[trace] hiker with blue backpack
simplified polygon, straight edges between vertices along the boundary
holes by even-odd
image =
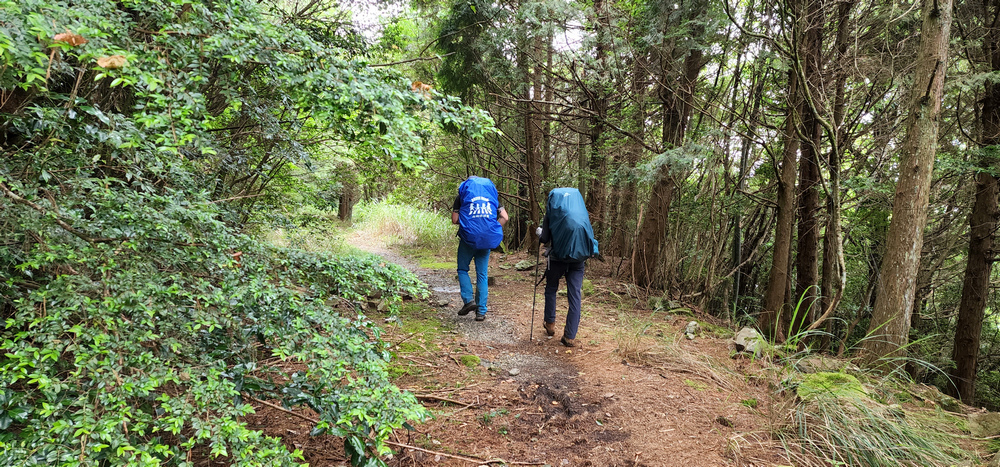
[[[556,188],[549,192],[546,205],[546,210],[542,225],[536,231],[542,244],[552,243],[547,252],[546,282],[543,326],[549,338],[555,335],[556,305],[557,292],[560,279],[565,276],[567,288],[568,310],[563,335],[560,341],[565,347],[574,347],[580,319],[582,288],[586,259],[599,256],[599,249],[582,195],[576,188]]]
[[[499,203],[497,190],[491,179],[471,176],[459,186],[458,195],[453,204],[452,223],[459,225],[458,235],[460,238],[457,253],[457,271],[463,305],[458,312],[458,316],[464,316],[476,309],[475,321],[483,321],[487,312],[488,284],[488,270],[490,251],[499,246],[503,238],[503,226],[509,218],[507,212]],[[470,263],[474,260],[476,272],[476,289],[474,294],[469,272]]]

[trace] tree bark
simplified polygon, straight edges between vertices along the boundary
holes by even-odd
[[[820,294],[822,298],[820,310],[825,314],[833,312],[839,304],[846,281],[846,276],[841,223],[840,180],[841,158],[846,142],[844,124],[845,106],[845,92],[847,73],[846,67],[848,50],[851,12],[854,6],[854,1],[843,1],[838,6],[838,26],[835,46],[837,67],[835,75],[833,115],[836,143],[828,155],[829,187],[829,195],[827,201],[827,224],[823,239],[823,256]],[[830,348],[834,320],[828,319],[826,323],[826,331],[820,339],[819,349]]]
[[[636,284],[645,287],[653,285],[657,268],[657,261],[664,240],[668,214],[677,184],[676,175],[667,164],[657,168],[657,174],[637,236],[633,268]],[[682,147],[688,121],[691,115],[693,95],[697,78],[705,64],[703,51],[699,48],[692,48],[687,53],[678,85],[674,89],[668,85],[676,80],[670,76],[670,69],[664,68],[660,81],[660,97],[663,104],[662,145],[665,150]]]
[[[976,188],[974,205],[969,219],[970,233],[968,256],[957,320],[952,359],[957,363],[950,376],[955,386],[955,394],[965,403],[971,405],[975,402],[975,387],[983,321],[987,298],[990,290],[989,285],[994,254],[993,245],[1000,211],[998,204],[1000,185],[993,171],[997,166],[997,160],[985,151],[981,151],[976,164],[978,171],[975,176]],[[982,146],[994,146],[1000,144],[1000,85],[994,82],[986,81],[980,121]],[[991,70],[995,72],[1000,71],[1000,28],[995,24],[983,40],[983,49]],[[1000,13],[1000,1],[994,1],[994,15]]]
[[[916,280],[926,221],[933,162],[936,154],[937,137],[952,17],[952,0],[922,0],[922,18],[921,36],[906,123],[907,132],[900,150],[899,176],[894,196],[892,220],[889,229],[887,247],[880,274],[876,300],[868,337],[863,344],[863,354],[868,363],[884,369],[893,369],[901,365],[900,357],[905,357],[916,285]]]
[[[628,169],[634,169],[641,159],[644,149],[641,141],[645,137],[646,105],[646,88],[649,84],[646,55],[646,50],[637,50],[634,56],[630,90],[633,99],[632,128],[635,138],[631,140],[625,152],[624,166]],[[609,250],[613,254],[624,256],[629,256],[630,227],[636,220],[637,209],[636,192],[636,178],[630,175],[623,183],[617,199],[618,203],[617,220],[613,228],[613,235]]]
[[[799,78],[793,70],[788,73],[788,83],[787,94],[789,99],[785,125],[785,143],[782,153],[782,159],[778,173],[776,201],[777,209],[772,263],[764,298],[763,310],[759,322],[760,329],[778,341],[783,341],[785,337],[779,318],[786,303],[785,298],[789,283],[790,256],[793,228],[795,197],[796,159],[799,140],[795,134]]]
[[[800,53],[805,81],[804,86],[808,86],[812,92],[801,100],[799,113],[802,117],[801,131],[798,137],[802,138],[799,177],[799,190],[796,270],[795,309],[788,317],[791,322],[789,333],[794,336],[800,329],[809,325],[815,317],[819,278],[818,262],[820,230],[818,215],[820,208],[819,185],[820,179],[819,156],[822,134],[819,117],[816,113],[822,104],[819,98],[823,85],[821,58],[822,54],[822,33],[825,15],[818,0],[806,0],[803,10],[806,14],[800,19],[804,24],[804,38]],[[807,102],[812,97],[813,102]]]
[[[338,218],[342,221],[352,222],[353,206],[358,202],[357,185],[354,179],[355,175],[351,173],[346,176],[341,192],[341,195],[338,204]]]

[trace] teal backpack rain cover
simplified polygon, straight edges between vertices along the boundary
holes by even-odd
[[[459,198],[461,202],[461,207],[459,211],[459,237],[469,245],[476,249],[492,249],[498,247],[503,238],[503,230],[497,219],[499,205],[497,189],[490,179],[473,176],[462,183],[459,188]]]
[[[549,192],[547,203],[548,227],[551,238],[552,249],[549,256],[557,260],[574,262],[583,260],[599,255],[598,242],[595,238],[583,197],[577,188],[555,188]]]

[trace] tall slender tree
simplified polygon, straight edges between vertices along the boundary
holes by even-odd
[[[698,42],[705,33],[704,17],[707,13],[707,3],[701,0],[694,0],[682,6],[688,14],[680,26],[688,30],[687,41],[675,40],[666,41],[659,54],[660,72],[658,79],[658,91],[661,104],[661,148],[665,151],[679,148],[683,145],[688,124],[693,110],[694,90],[699,75],[705,64],[703,45]],[[634,251],[633,272],[636,283],[641,286],[650,286],[654,284],[661,248],[666,237],[667,218],[678,184],[676,169],[668,161],[657,168],[649,199],[644,210],[643,218],[638,230]],[[672,8],[663,8],[661,14],[672,17]],[[663,27],[668,28],[672,21],[664,20]]]
[[[926,223],[932,168],[936,152],[944,82],[946,72],[953,4],[952,0],[922,0],[922,21],[920,41],[913,81],[907,109],[906,132],[900,151],[899,175],[894,196],[892,219],[889,228],[887,246],[877,286],[877,295],[869,331],[870,338],[863,343],[863,352],[869,363],[879,362],[878,366],[890,369],[900,366],[898,358],[906,355],[905,346],[908,342],[924,228]]]
[[[980,145],[975,161],[975,192],[974,203],[969,220],[969,246],[953,349],[953,356],[956,366],[950,374],[956,393],[966,405],[975,403],[977,371],[983,318],[990,287],[990,277],[993,263],[996,259],[994,241],[1000,214],[998,199],[1000,192],[997,171],[1000,160],[1000,83],[987,79],[984,84],[984,96],[980,101],[982,105],[979,115]],[[987,66],[987,72],[1000,73],[1000,25],[996,22],[1000,11],[1000,0],[988,0],[983,2],[972,2],[965,6],[972,15],[988,18],[982,42],[982,60]]]

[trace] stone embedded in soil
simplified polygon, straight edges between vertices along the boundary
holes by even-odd
[[[968,425],[971,435],[975,437],[992,437],[1000,435],[1000,413],[992,412],[976,413],[969,414],[969,420]]]
[[[749,353],[753,353],[755,357],[759,357],[761,353],[761,337],[755,329],[747,327],[744,327],[738,332],[733,341],[737,352]]]
[[[512,369],[508,370],[508,374],[511,376],[515,376],[519,374],[520,374],[520,369],[516,368],[510,368]]]

